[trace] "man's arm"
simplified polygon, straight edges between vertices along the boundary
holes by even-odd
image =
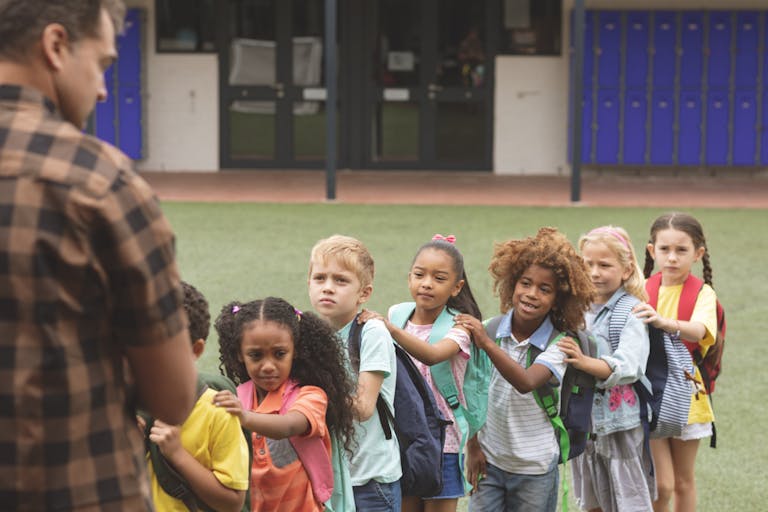
[[[134,377],[140,405],[153,417],[170,424],[179,425],[183,423],[195,403],[197,373],[188,332],[185,328],[175,336],[160,344],[129,346],[125,348],[125,354]]]

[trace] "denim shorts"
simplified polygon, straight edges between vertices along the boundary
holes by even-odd
[[[442,472],[443,486],[440,494],[424,499],[453,499],[465,496],[462,473],[459,454],[455,453],[443,453],[443,468]]]
[[[557,505],[557,494],[559,478],[559,470],[555,459],[547,473],[540,475],[526,475],[509,473],[488,463],[486,465],[486,475],[478,484],[477,489],[470,499],[469,510],[473,512],[497,511],[532,512],[555,512]]]
[[[400,512],[402,500],[400,482],[399,480],[391,483],[381,483],[374,480],[369,480],[366,484],[359,486],[354,486],[353,491],[356,510],[359,512]]]

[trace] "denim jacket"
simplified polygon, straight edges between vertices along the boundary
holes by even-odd
[[[632,429],[640,425],[640,406],[637,395],[632,384],[644,377],[649,350],[649,342],[647,326],[631,313],[622,329],[616,352],[612,349],[609,337],[609,325],[614,306],[618,300],[626,292],[623,287],[618,289],[607,303],[600,308],[589,328],[596,342],[598,358],[604,360],[612,370],[611,376],[604,380],[597,379],[592,415],[594,434],[601,435]]]

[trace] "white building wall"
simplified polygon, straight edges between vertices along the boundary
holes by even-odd
[[[139,170],[168,171],[211,171],[219,169],[219,121],[218,54],[196,53],[188,54],[156,53],[154,0],[135,0],[127,2],[130,7],[141,7],[146,9],[147,15],[145,36],[146,62],[145,68],[147,89],[144,126],[146,133],[145,159],[136,163]]]
[[[574,0],[563,0],[563,29],[562,33],[563,49],[561,56],[535,57],[501,55],[496,57],[496,66],[493,167],[496,174],[570,174],[570,166],[567,160],[568,128],[569,61],[570,15],[574,4]],[[683,10],[688,9],[726,9],[731,10],[768,9],[768,0],[654,0],[586,0],[587,9],[635,9],[642,10],[665,9]]]

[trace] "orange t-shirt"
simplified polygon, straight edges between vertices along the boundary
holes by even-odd
[[[271,512],[279,510],[289,510],[299,512],[318,512],[324,510],[324,504],[317,502],[314,497],[309,477],[288,438],[273,441],[255,432],[252,434],[253,456],[251,479],[251,493],[252,511],[257,512]],[[309,422],[309,431],[304,435],[321,437],[330,457],[331,449],[331,440],[325,422],[325,417],[327,406],[327,396],[321,388],[314,386],[302,386],[299,391],[295,401],[288,410],[302,413]],[[253,407],[255,412],[269,414],[278,414],[282,405],[282,398],[285,388],[285,383],[278,390],[268,393],[263,402]]]

